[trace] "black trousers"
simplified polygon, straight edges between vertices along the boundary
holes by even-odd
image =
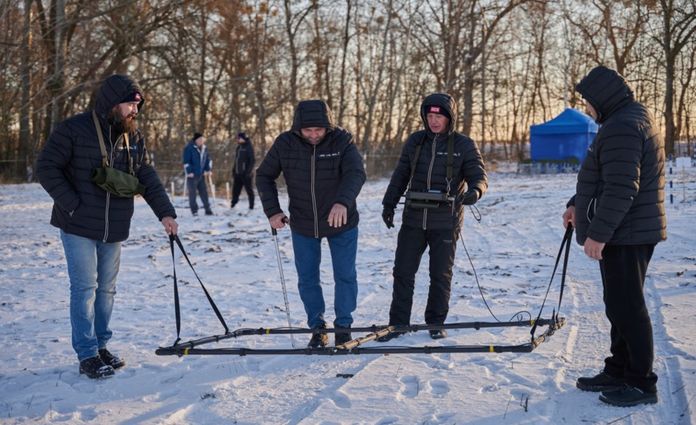
[[[231,205],[233,207],[238,203],[240,194],[243,186],[247,194],[249,203],[249,208],[253,210],[254,204],[254,195],[252,183],[253,178],[250,174],[236,175],[235,173],[233,180],[233,185]]]
[[[645,302],[643,289],[646,273],[655,245],[606,245],[602,253],[603,259],[599,263],[602,276],[604,295],[605,311],[611,325],[611,355],[605,359],[605,371],[612,376],[623,377],[628,384],[649,392],[656,392],[657,377],[652,369],[654,354],[651,320]]]
[[[429,247],[429,261],[430,283],[427,304],[425,312],[425,322],[429,324],[443,324],[448,314],[452,274],[452,270],[455,254],[458,231],[452,230],[428,230],[402,225],[398,237],[393,273],[394,281],[389,323],[393,325],[410,325],[410,320],[415,282],[415,276],[425,249]]]

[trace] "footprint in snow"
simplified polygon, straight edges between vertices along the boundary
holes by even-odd
[[[441,397],[445,395],[445,394],[449,392],[449,386],[446,381],[437,379],[438,380],[433,380],[429,382],[430,392],[435,396]]]
[[[405,398],[413,398],[417,396],[419,392],[420,383],[417,377],[412,375],[404,376],[405,377],[400,378],[401,387],[397,395],[397,399],[401,400]]]
[[[91,408],[86,408],[79,411],[79,419],[83,421],[88,422],[93,420],[97,418],[98,414],[95,409]]]
[[[399,418],[395,416],[389,416],[382,418],[375,423],[375,425],[390,425],[399,423]]]
[[[331,397],[335,405],[341,408],[345,409],[349,409],[353,406],[350,399],[345,393],[338,391]]]

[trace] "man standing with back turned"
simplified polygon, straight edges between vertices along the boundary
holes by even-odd
[[[37,171],[40,183],[53,199],[51,224],[59,228],[66,259],[70,284],[70,315],[72,330],[72,345],[80,361],[79,372],[91,378],[111,377],[116,369],[123,367],[125,362],[108,351],[106,347],[112,335],[109,325],[113,306],[117,276],[120,264],[121,242],[127,239],[134,208],[133,195],[137,193],[142,195],[164,227],[167,234],[177,234],[176,213],[148,157],[143,136],[137,128],[136,117],[145,102],[141,89],[131,78],[123,75],[112,75],[103,82],[97,95],[94,110],[73,116],[57,125],[39,156]],[[103,182],[92,177],[110,167],[108,176],[116,177]]]
[[[584,99],[587,111],[601,126],[579,171],[576,192],[569,202],[563,217],[564,226],[571,224],[577,229],[577,242],[584,246],[585,255],[598,261],[602,279],[605,310],[611,326],[610,356],[606,358],[603,370],[594,377],[579,377],[576,384],[580,390],[601,392],[599,399],[606,403],[619,406],[631,406],[657,402],[657,377],[652,368],[654,357],[651,321],[645,302],[643,288],[647,270],[655,245],[666,238],[666,219],[664,205],[664,146],[648,110],[634,99],[633,93],[622,76],[612,69],[599,65],[577,84],[576,89]]]
[[[323,100],[306,100],[297,105],[291,130],[283,133],[277,138],[256,172],[257,189],[266,215],[273,229],[283,228],[288,220],[279,203],[275,180],[283,173],[289,198],[290,225],[298,279],[298,288],[307,316],[307,326],[316,330],[307,346],[314,348],[327,346],[328,334],[319,331],[326,328],[324,299],[320,282],[321,238],[327,238],[331,254],[335,284],[334,307],[335,344],[339,345],[351,340],[352,313],[356,307],[358,287],[357,283],[356,260],[359,216],[356,205],[356,199],[366,179],[362,159],[349,132],[335,125],[328,105]]]

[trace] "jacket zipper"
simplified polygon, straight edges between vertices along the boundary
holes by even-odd
[[[313,153],[311,159],[312,160],[311,167],[311,193],[312,203],[314,218],[314,230],[315,238],[319,238],[318,223],[318,216],[316,202],[315,188],[316,166],[316,145],[313,145]]]
[[[429,191],[431,188],[431,184],[432,172],[435,158],[436,154],[437,134],[435,134],[432,144],[431,153],[431,158],[428,170],[427,180],[426,187],[426,191]],[[423,219],[423,225],[422,223],[423,230],[427,230],[427,216],[428,210],[424,208]]]
[[[106,243],[108,238],[109,232],[109,217],[110,197],[110,193],[108,192],[106,193],[105,216],[105,222],[103,242]],[[111,149],[110,154],[109,163],[110,167],[113,163],[114,145],[112,142],[111,135],[111,129],[109,125],[109,141]],[[118,138],[116,143],[118,144]]]

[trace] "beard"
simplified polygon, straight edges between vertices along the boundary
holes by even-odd
[[[110,124],[114,127],[115,134],[130,133],[128,134],[135,132],[137,128],[136,118],[137,114],[131,114],[126,116],[122,116],[118,110],[115,108],[110,111],[108,116],[108,120]]]

